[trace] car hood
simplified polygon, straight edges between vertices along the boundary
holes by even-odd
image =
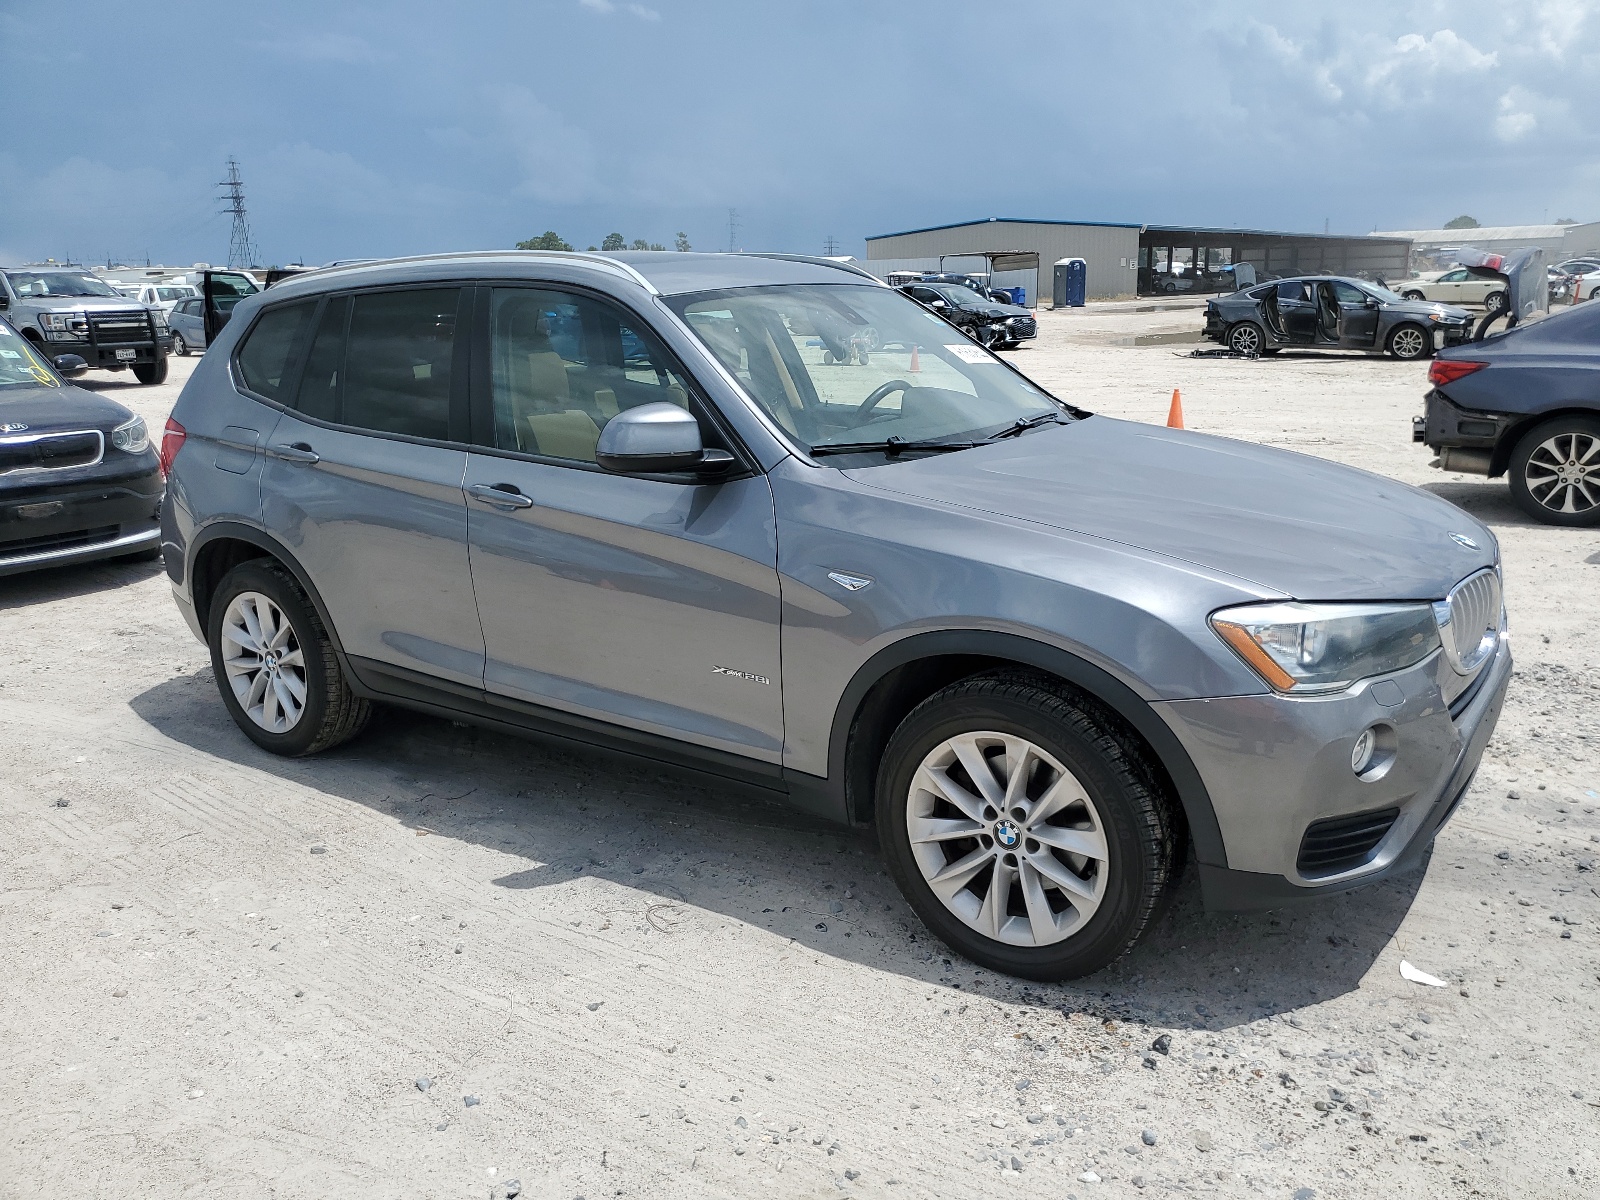
[[[147,307],[135,299],[124,297],[110,297],[88,296],[81,297],[23,296],[19,301],[31,310],[49,312],[86,310],[119,310],[140,314],[144,313]]]
[[[1413,600],[1442,598],[1461,578],[1496,561],[1496,540],[1486,528],[1458,508],[1420,489],[1324,460],[1235,440],[1093,416],[975,449],[847,472],[859,483],[923,499],[988,512],[1126,544],[1234,576],[1262,589],[1303,600]],[[1454,534],[1476,543],[1476,550],[1453,539]]]
[[[132,418],[132,412],[120,404],[88,390],[67,384],[59,387],[41,387],[0,385],[0,426],[25,425],[26,430],[7,430],[0,427],[0,437],[33,434],[72,429],[98,428],[107,431]]]

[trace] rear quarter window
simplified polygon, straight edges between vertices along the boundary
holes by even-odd
[[[313,300],[273,308],[263,312],[246,335],[235,357],[240,380],[248,391],[275,401],[286,401],[296,349],[317,303]]]

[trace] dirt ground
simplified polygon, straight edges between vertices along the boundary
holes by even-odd
[[[1440,475],[1409,438],[1427,367],[1351,355],[1208,362],[1147,339],[1197,328],[1193,306],[1140,313],[1121,306],[1042,315],[1041,338],[1014,361],[1069,401],[1113,415],[1161,422],[1178,387],[1189,427],[1337,459],[1432,489],[1488,522],[1501,538],[1518,670],[1503,721],[1474,786],[1421,874],[1292,912],[1206,916],[1191,874],[1172,913],[1128,960],[1074,986],[1025,985],[954,960],[922,929],[885,876],[869,838],[822,828],[697,782],[406,714],[387,714],[361,740],[313,761],[275,760],[236,732],[156,566],[95,565],[0,580],[0,1197],[530,1197],[1133,1196],[1171,1193],[1292,1198],[1590,1196],[1600,1193],[1600,981],[1599,532],[1536,527],[1512,508],[1503,482]],[[150,390],[88,377],[160,426],[193,360],[175,360],[171,384]],[[1401,958],[1449,982],[1437,989],[1402,979]]]

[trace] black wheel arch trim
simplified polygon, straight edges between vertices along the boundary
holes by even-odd
[[[191,540],[185,556],[184,585],[202,628],[207,628],[210,596],[206,596],[207,608],[203,612],[195,592],[195,565],[205,547],[218,540],[234,540],[252,544],[280,562],[289,570],[312,603],[347,676],[351,675],[350,664],[326,605],[309,576],[287,545],[259,528],[238,521],[222,520],[206,526]]]
[[[1169,775],[1184,810],[1198,861],[1224,868],[1227,864],[1224,842],[1208,790],[1182,743],[1146,700],[1107,671],[1066,650],[1016,634],[994,631],[934,631],[910,635],[880,650],[862,665],[847,685],[836,708],[829,739],[828,777],[832,788],[846,789],[849,745],[856,718],[873,687],[895,669],[920,660],[948,656],[969,656],[996,659],[1044,670],[1078,686],[1119,715],[1145,740]]]

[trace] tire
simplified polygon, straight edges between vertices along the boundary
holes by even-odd
[[[1244,354],[1260,354],[1265,352],[1266,336],[1261,326],[1251,321],[1243,321],[1234,325],[1229,331],[1227,337],[1228,348],[1235,353]]]
[[[1426,297],[1422,292],[1413,289],[1402,293],[1402,299],[1410,301],[1425,301]]]
[[[157,385],[165,382],[168,372],[167,356],[162,355],[153,362],[147,364],[143,363],[133,365],[133,372],[139,383],[145,385]]]
[[[1546,524],[1570,527],[1592,527],[1600,525],[1600,418],[1573,415],[1555,418],[1532,429],[1517,442],[1507,467],[1512,498],[1525,513]]]
[[[877,775],[876,814],[880,840],[890,873],[922,921],[952,949],[985,968],[1048,982],[1088,975],[1117,960],[1137,943],[1164,901],[1168,882],[1181,864],[1185,839],[1144,752],[1099,705],[1046,675],[1006,670],[962,680],[926,699],[906,717],[889,741]],[[1003,776],[1012,755],[1024,765],[1024,802],[1004,811]],[[937,891],[930,881],[962,860],[978,863],[976,871],[959,871]],[[1069,798],[1060,811],[1040,813],[1058,783]],[[1004,906],[987,903],[997,877],[1008,883]],[[965,771],[964,760],[991,772],[987,781]],[[1049,829],[1054,840],[1048,845],[1030,835]]]
[[[174,332],[172,335],[172,354],[181,357],[187,356],[188,352],[188,348],[186,343],[181,334]]]
[[[291,573],[274,559],[254,559],[234,567],[221,581],[211,601],[207,631],[213,671],[226,708],[242,731],[263,749],[289,758],[314,754],[342,743],[357,735],[370,718],[371,705],[351,692],[323,623]],[[270,623],[280,633],[268,643],[277,662],[271,665],[282,687],[276,687],[268,671],[249,665],[267,656],[249,651],[244,641],[228,635],[230,629],[255,639],[249,612],[258,630]],[[287,694],[292,700],[296,667],[301,695],[298,715],[290,719],[291,705],[280,701]],[[282,634],[281,619],[288,620],[288,634]],[[265,686],[257,683],[261,675],[269,677]],[[259,687],[261,704],[253,703]]]
[[[1419,325],[1407,323],[1396,327],[1389,336],[1387,350],[1394,357],[1402,361],[1416,361],[1429,357],[1432,352],[1432,337],[1428,330]]]
[[[1501,310],[1506,304],[1506,295],[1504,291],[1492,291],[1485,296],[1484,305],[1486,312],[1495,312]]]

